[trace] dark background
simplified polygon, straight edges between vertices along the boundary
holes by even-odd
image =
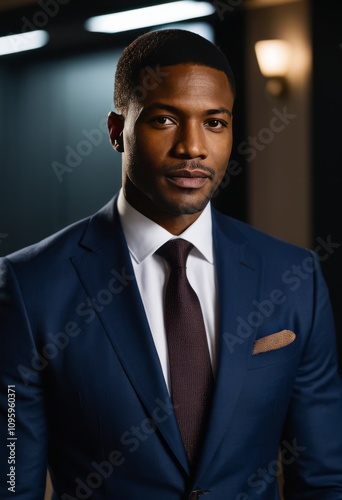
[[[324,1],[312,0],[312,7],[313,78],[312,111],[312,214],[313,234],[330,234],[334,243],[342,243],[341,201],[342,175],[342,64],[342,2],[331,0]],[[336,320],[337,336],[341,364],[342,360],[342,288],[341,284],[342,272],[342,244],[322,266],[331,293],[331,297]]]
[[[144,6],[142,1],[120,1],[83,2],[76,0],[64,1],[56,15],[49,17],[47,25],[41,28],[50,32],[50,44],[40,50],[0,58],[0,256],[41,239],[67,224],[96,211],[120,188],[120,157],[113,152],[104,133],[103,138],[72,172],[59,181],[52,167],[54,161],[65,163],[66,147],[75,148],[85,137],[83,131],[99,130],[100,123],[112,107],[113,80],[116,62],[121,50],[145,30],[113,35],[87,33],[83,27],[84,21],[91,15]],[[342,2],[338,0],[312,0],[310,22],[313,56],[311,107],[311,215],[312,249],[317,245],[316,235],[331,236],[332,241],[341,245],[322,265],[330,290],[336,320],[339,351],[342,360],[342,311],[341,302],[342,252],[341,195],[342,94]],[[234,1],[235,8],[222,21],[216,13],[205,19],[214,29],[216,42],[229,57],[237,81],[238,93],[234,114],[235,145],[240,144],[246,136],[247,108],[245,59],[246,19],[248,12],[244,1]],[[231,158],[237,160],[243,171],[220,191],[214,202],[218,209],[248,222],[248,170],[243,157],[234,149]],[[0,1],[0,35],[22,32],[24,23],[38,19],[37,12],[42,11],[39,2],[2,10]],[[160,3],[149,1],[148,5]]]

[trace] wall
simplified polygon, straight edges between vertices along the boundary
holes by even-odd
[[[110,199],[121,185],[121,157],[111,148],[105,128],[107,114],[113,107],[112,101],[114,72],[120,51],[110,51],[92,55],[66,58],[52,62],[26,58],[19,64],[17,59],[12,64],[4,57],[0,64],[0,227],[0,256],[37,241],[64,226],[95,211]]]
[[[330,293],[335,318],[340,366],[342,373],[342,311],[340,306],[342,295],[341,279],[342,267],[341,253],[342,243],[342,226],[340,220],[341,189],[342,179],[340,144],[341,140],[342,88],[342,35],[341,31],[342,3],[338,0],[306,0],[271,7],[247,10],[246,90],[248,115],[247,119],[248,135],[258,136],[264,127],[268,128],[275,107],[282,110],[285,105],[288,112],[296,116],[282,132],[275,133],[272,141],[264,147],[263,151],[256,151],[255,159],[247,162],[249,173],[249,221],[258,228],[291,242],[314,249],[319,247],[322,241],[326,242],[327,256],[321,264]],[[278,103],[268,100],[264,92],[265,81],[258,68],[254,50],[255,41],[267,38],[282,38],[292,43],[294,50],[289,78],[290,92],[287,100]]]
[[[247,101],[248,116],[247,123],[249,138],[241,148],[246,158],[249,171],[249,221],[255,226],[273,235],[303,246],[311,246],[311,229],[310,126],[311,41],[310,37],[309,6],[306,0],[279,6],[248,10],[247,15],[246,69]],[[257,62],[254,49],[255,41],[274,38],[290,41],[293,52],[289,77],[289,96],[282,101],[272,101],[265,94],[265,78],[261,75]],[[277,115],[292,115],[282,121],[274,119]]]

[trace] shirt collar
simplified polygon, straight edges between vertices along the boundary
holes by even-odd
[[[118,198],[117,206],[123,230],[130,253],[134,260],[139,264],[156,252],[157,249],[175,236],[139,212],[128,203],[121,188]],[[211,209],[210,202],[195,222],[178,236],[192,243],[200,253],[209,263],[213,264],[212,228]]]

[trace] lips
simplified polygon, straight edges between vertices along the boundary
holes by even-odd
[[[179,170],[169,173],[166,177],[170,182],[178,186],[178,187],[194,189],[202,187],[206,183],[210,177],[208,173],[204,171],[199,169],[192,170],[182,169],[184,170]]]

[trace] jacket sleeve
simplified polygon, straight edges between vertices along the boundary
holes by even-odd
[[[20,289],[11,266],[7,259],[0,259],[0,410],[0,499],[33,500],[42,500],[44,496],[46,476],[47,433],[41,372],[32,366],[32,361],[36,348],[27,313]]]
[[[335,331],[329,296],[318,262],[314,276],[314,286],[312,294],[312,327],[303,354],[295,383],[285,426],[284,440],[289,444],[288,449],[292,452],[284,455],[285,499],[298,500],[306,499],[315,500],[340,500],[342,496],[342,384],[338,369]]]

